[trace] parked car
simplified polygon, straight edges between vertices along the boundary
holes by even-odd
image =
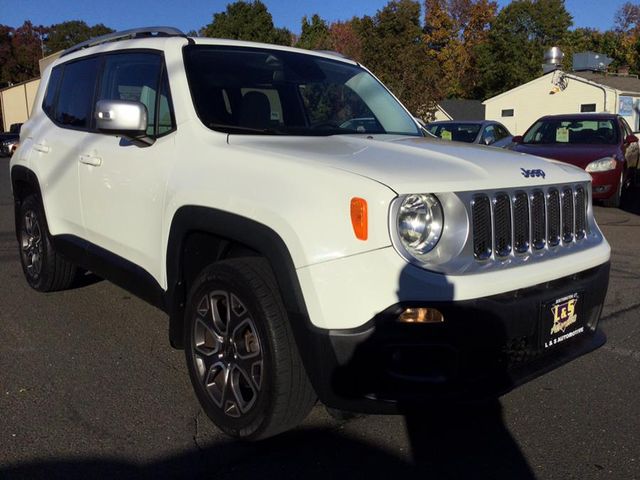
[[[552,159],[578,166],[591,174],[593,187],[593,199],[603,201],[606,206],[619,207],[624,190],[629,186],[640,182],[639,168],[640,150],[637,137],[632,131],[625,119],[619,115],[600,113],[598,114],[575,114],[544,116],[538,120],[521,136],[514,137],[512,149],[516,151]]]
[[[387,414],[435,400],[468,400],[496,396],[602,345],[606,341],[598,323],[608,285],[610,248],[595,221],[590,203],[590,178],[585,172],[539,158],[426,138],[406,108],[361,64],[332,54],[257,43],[190,37],[170,27],[113,33],[69,49],[44,70],[30,119],[23,125],[21,143],[10,162],[18,249],[26,282],[38,292],[68,289],[81,268],[108,279],[168,313],[171,345],[185,350],[186,365],[197,399],[212,421],[231,436],[254,439],[277,434],[302,422],[318,398],[329,408]],[[126,330],[126,318],[113,318]]]
[[[8,132],[0,133],[0,156],[11,156],[15,150],[19,142],[20,132],[22,123],[17,123],[11,125]]]
[[[484,120],[486,121],[438,121],[429,123],[426,128],[428,132],[439,138],[446,140],[480,144],[504,148],[511,144],[512,140],[512,136],[506,127],[499,122]]]

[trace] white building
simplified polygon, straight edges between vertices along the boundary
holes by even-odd
[[[626,119],[634,131],[640,130],[640,80],[637,76],[610,74],[590,71],[568,72],[557,70],[548,73],[529,82],[484,101],[486,119],[500,121],[515,135],[521,135],[540,117],[546,115],[585,112],[601,112],[618,113]]]

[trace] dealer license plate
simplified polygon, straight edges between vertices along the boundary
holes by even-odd
[[[542,346],[546,349],[562,343],[584,332],[584,326],[581,313],[581,303],[579,293],[573,293],[550,302],[543,305],[541,332]]]

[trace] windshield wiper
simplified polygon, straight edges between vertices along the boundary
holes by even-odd
[[[211,128],[224,131],[226,133],[253,133],[269,135],[283,135],[286,133],[279,130],[271,128],[262,128],[250,127],[235,125],[224,124],[210,123],[208,128]]]

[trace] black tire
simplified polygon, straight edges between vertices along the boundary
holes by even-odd
[[[43,292],[49,292],[67,289],[72,285],[78,268],[58,253],[52,245],[43,207],[38,197],[34,195],[29,195],[21,202],[17,222],[19,241],[20,258],[25,277],[29,285],[36,290]]]
[[[267,261],[257,256],[220,261],[205,268],[191,286],[185,316],[185,355],[191,381],[202,408],[212,421],[227,434],[237,438],[253,440],[270,437],[296,426],[306,417],[316,401],[316,396],[301,361],[275,279]]]

